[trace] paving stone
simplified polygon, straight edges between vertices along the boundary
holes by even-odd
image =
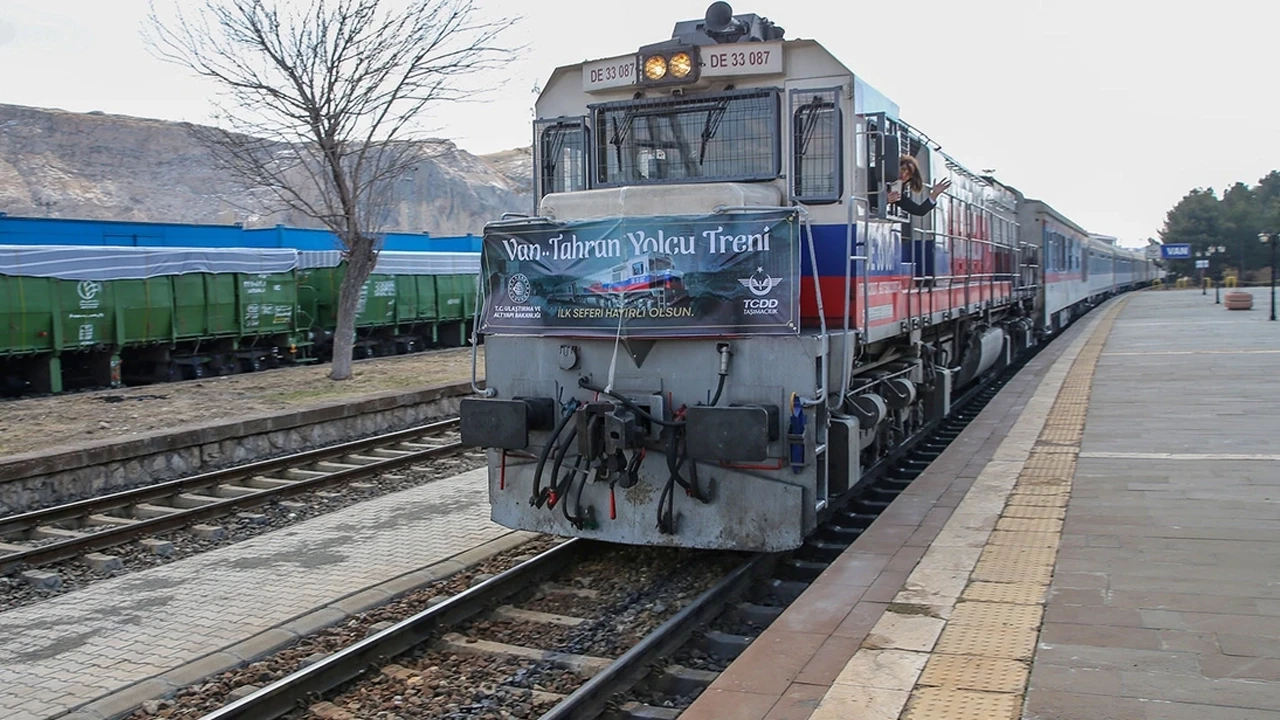
[[[280,629],[290,632],[303,637],[314,634],[320,630],[336,624],[348,617],[347,613],[335,607],[330,606],[318,609],[282,625]]]
[[[171,684],[159,679],[150,679],[121,689],[91,702],[84,706],[83,710],[101,715],[105,718],[112,718],[128,712],[148,701],[163,697],[177,689]]]
[[[277,628],[314,609],[329,606],[390,579],[413,575],[429,565],[455,572],[462,566],[452,560],[485,545],[469,557],[484,557],[530,537],[491,523],[483,474],[472,472],[362,503],[275,532],[128,575],[101,580],[82,590],[0,613],[0,673],[21,665],[21,674],[5,675],[0,683],[0,707],[9,708],[36,691],[54,694],[47,716],[65,712],[105,694],[131,687],[171,690],[175,685],[151,678],[220,652],[228,663],[252,660],[297,640],[297,635]],[[85,710],[126,710],[124,701],[114,695]],[[353,527],[386,529],[361,531],[360,542],[332,543]],[[448,574],[437,569],[421,575],[419,583]],[[299,567],[304,567],[308,582],[297,583]],[[93,689],[82,688],[86,677],[96,680]],[[142,547],[166,547],[145,541]]]
[[[195,684],[209,677],[237,667],[243,664],[243,660],[236,655],[226,652],[217,652],[175,668],[163,674],[161,678],[173,685],[179,687]]]

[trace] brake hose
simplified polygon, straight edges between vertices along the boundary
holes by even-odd
[[[543,501],[542,497],[541,479],[545,464],[557,440],[579,405],[576,398],[571,398],[565,406],[563,413],[552,432],[551,436],[544,445],[540,453],[534,476],[532,493],[530,499],[530,505],[540,508]]]
[[[560,468],[567,455],[568,449],[572,444],[577,435],[578,429],[576,423],[556,450],[551,475],[551,481],[548,488],[540,497],[536,507],[541,508],[544,502],[550,501],[550,507],[554,507],[558,499],[557,480]]]

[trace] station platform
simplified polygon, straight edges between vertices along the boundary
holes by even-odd
[[[0,718],[7,720],[101,720],[121,715],[140,704],[283,647],[299,637],[446,576],[534,537],[531,533],[514,532],[490,522],[484,470],[477,470],[361,503],[241,542],[151,569],[104,580],[77,591],[0,613]]]
[[[1280,466],[1280,323],[1269,323],[1260,292],[1251,311],[1229,311],[1196,291],[1144,291],[1112,300],[1080,320],[1030,362],[946,451],[681,716],[682,720],[1004,720],[1280,720]]]

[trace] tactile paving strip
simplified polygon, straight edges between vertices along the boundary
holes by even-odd
[[[980,556],[980,562],[985,561],[1014,565],[1053,567],[1056,559],[1056,549],[1049,547],[1027,547],[1015,545],[988,545]]]
[[[1041,452],[1048,455],[1069,455],[1073,457],[1080,454],[1079,441],[1071,442],[1044,442],[1042,439],[1036,443],[1036,452]]]
[[[1040,434],[1021,471],[963,593],[945,625],[926,666],[908,700],[903,720],[1013,720],[1018,719],[1043,616],[1043,607],[1052,575],[1091,396],[1093,375],[1103,346],[1127,298],[1113,307],[1081,349],[1063,381]]]
[[[999,583],[978,581],[970,584],[961,595],[961,599],[967,600],[1003,603],[1030,604],[1037,604],[1043,602],[1047,593],[1047,586],[1035,583],[1025,582]]]
[[[1019,660],[1030,660],[1038,637],[1038,627],[1029,627],[962,625],[948,623],[944,628],[934,648],[935,653]]]
[[[1017,494],[1028,495],[1042,495],[1046,496],[1061,495],[1066,496],[1070,491],[1070,486],[1069,482],[1055,482],[1052,484],[1036,484],[1024,483],[1020,481],[1013,491]]]
[[[979,562],[971,576],[974,580],[1003,583],[1014,583],[1021,582],[1047,585],[1052,578],[1053,570],[1052,566],[1039,566],[1027,564],[1022,564],[990,562]]]
[[[1005,693],[1018,693],[1025,687],[1029,671],[1027,663],[1007,659],[935,654],[928,661],[919,679],[919,685],[966,690]]]
[[[988,626],[1003,626],[1040,627],[1043,611],[1041,606],[1033,604],[1018,604],[974,601],[958,603],[947,622],[959,625]]]
[[[998,546],[1039,547],[1056,549],[1060,543],[1060,535],[1056,533],[993,531],[989,537],[989,545]]]
[[[1033,519],[1002,517],[997,522],[995,529],[1004,531],[1019,532],[1060,532],[1062,528],[1062,521],[1054,519]]]
[[[992,693],[937,687],[926,687],[913,692],[902,720],[1014,720],[1019,717],[1020,695],[1005,693]]]
[[[1014,517],[1028,519],[1050,519],[1061,520],[1065,518],[1065,507],[1034,507],[1022,505],[1008,504],[1002,514],[1006,517]]]
[[[1066,493],[1051,495],[1037,495],[1015,492],[1008,497],[1007,506],[1055,508],[1065,508],[1069,497]]]

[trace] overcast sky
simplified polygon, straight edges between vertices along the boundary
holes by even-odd
[[[1090,231],[1120,237],[1123,244],[1136,245],[1162,228],[1165,214],[1189,189],[1255,182],[1280,164],[1280,84],[1273,75],[1280,63],[1280,4],[1272,0],[1217,0],[1213,2],[1121,0],[917,0],[901,3],[736,1],[734,12],[763,14],[786,29],[787,37],[819,40],[858,75],[899,104],[903,117],[972,169],[995,168],[997,178],[1049,203]],[[149,55],[139,35],[148,0],[0,0],[0,103],[200,122],[208,119],[208,87]],[[708,3],[655,0],[634,3],[557,0],[475,0],[485,13],[496,17],[524,15],[509,40],[530,46],[516,66],[493,80],[502,87],[484,102],[438,108],[431,121],[436,133],[472,152],[483,153],[529,144],[532,89],[560,65],[621,54],[669,37],[675,20],[701,18]]]

